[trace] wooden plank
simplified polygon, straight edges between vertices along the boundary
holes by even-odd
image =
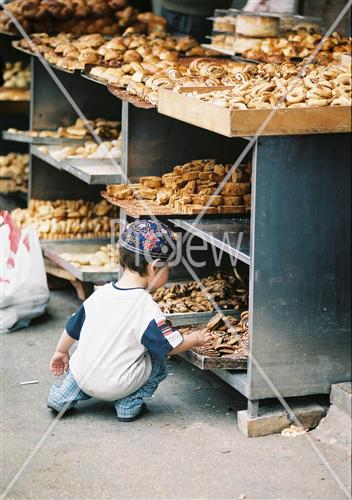
[[[203,356],[191,350],[181,353],[181,357],[188,361],[202,370],[209,370],[218,368],[228,370],[247,370],[247,359],[241,358],[237,359],[232,357],[215,357]]]
[[[225,108],[165,89],[160,89],[158,109],[159,113],[163,114],[229,137],[243,137],[254,136],[272,110],[233,110]],[[328,106],[326,107],[277,109],[261,134],[265,136],[276,135],[291,135],[333,133],[346,133],[351,131],[351,106]]]

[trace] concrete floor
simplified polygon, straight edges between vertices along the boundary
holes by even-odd
[[[2,413],[3,438],[2,491],[12,479],[46,432],[47,436],[41,448],[15,483],[5,498],[38,499],[195,499],[334,499],[347,498],[304,437],[284,438],[278,435],[252,439],[245,438],[238,430],[236,424],[236,412],[246,407],[245,399],[214,376],[193,368],[184,361],[169,362],[169,376],[148,404],[149,411],[142,419],[130,424],[117,422],[111,404],[95,401],[86,402],[50,430],[54,417],[46,407],[46,398],[49,387],[54,380],[48,369],[49,360],[66,319],[80,304],[71,290],[53,292],[47,314],[34,322],[30,328],[2,336]],[[344,452],[315,442],[346,487],[349,480],[349,458]],[[40,384],[23,386],[19,382],[38,379]]]

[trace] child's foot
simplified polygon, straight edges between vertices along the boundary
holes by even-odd
[[[135,416],[133,417],[121,417],[117,416],[118,420],[122,422],[133,422],[143,414],[144,414],[147,408],[146,404],[144,402],[141,406],[140,412]]]

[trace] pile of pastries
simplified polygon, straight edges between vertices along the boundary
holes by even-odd
[[[150,12],[140,13],[129,5],[128,0],[14,0],[6,5],[27,33],[47,32],[52,33],[65,32],[78,34],[87,33],[102,33],[110,36],[123,33],[127,29],[140,33],[147,33],[155,31],[165,30],[166,24],[165,19]],[[0,12],[0,31],[9,32],[16,32],[15,28],[5,12]]]
[[[211,298],[217,305],[221,309],[232,309],[239,310],[248,307],[248,291],[241,278],[238,274],[234,275],[227,275],[218,273],[213,276],[209,276],[198,281],[192,281],[180,284],[174,284],[169,287],[164,287],[159,289],[153,293],[153,298],[158,304],[164,314],[179,313],[206,312],[214,311],[213,305],[207,297]]]
[[[13,152],[6,155],[0,155],[0,192],[27,192],[28,178],[29,155],[16,153]]]
[[[121,148],[122,146],[121,135],[118,140],[104,141],[100,144],[89,140],[82,145],[73,145],[61,147],[54,147],[38,146],[38,149],[43,153],[50,156],[59,161],[67,159],[79,159],[83,158],[94,159],[112,158],[115,160],[121,160]]]
[[[60,127],[56,130],[45,130],[37,131],[35,130],[23,131],[13,128],[8,129],[8,132],[14,134],[28,135],[30,137],[53,138],[61,138],[83,140],[91,137],[90,131],[86,127],[85,123],[82,119],[78,118],[74,124],[67,127]],[[104,140],[109,140],[118,139],[120,134],[120,122],[107,120],[102,118],[96,118],[87,122],[94,131],[94,133]]]
[[[133,61],[118,68],[107,68],[99,66],[91,68],[90,75],[111,85],[126,89],[127,92],[149,102],[155,106],[158,102],[158,88],[176,89],[185,87],[222,86],[229,86],[234,85],[237,81],[235,77],[237,73],[248,66],[244,63],[225,60],[221,61],[206,57],[202,57],[189,60],[180,58],[178,61],[164,60],[150,63]]]
[[[100,247],[98,251],[90,253],[84,252],[86,253],[61,253],[60,257],[71,263],[75,266],[87,270],[91,270],[91,268],[100,268],[101,270],[118,271],[119,269],[118,262],[119,264],[119,257],[117,245],[108,244]]]
[[[30,85],[30,67],[21,61],[17,61],[13,63],[6,61],[3,73],[3,78],[4,82],[3,87],[8,88],[15,88],[28,89]]]
[[[295,58],[305,58],[311,56],[321,42],[322,46],[314,59],[323,64],[327,64],[332,61],[336,54],[351,54],[351,37],[342,36],[335,31],[331,36],[324,38],[323,42],[323,34],[310,34],[305,31],[301,31],[297,33],[291,32],[287,37],[277,38],[263,38],[251,39],[251,47],[244,50],[239,47],[235,47],[234,51],[240,53],[244,57],[264,62],[279,63]]]
[[[205,327],[197,327],[201,331],[207,330],[213,334],[213,338],[202,346],[196,347],[191,350],[201,355],[209,357],[229,357],[237,359],[244,359],[248,358],[249,330],[249,313],[246,311],[241,314],[240,318],[235,318],[231,316],[224,316],[220,313],[216,314],[208,323]],[[195,331],[195,327],[180,328],[180,331],[184,336]]]
[[[83,70],[86,64],[100,65],[108,67],[120,67],[124,65],[128,65],[133,62],[144,63],[153,65],[162,61],[167,66],[179,59],[180,55],[198,56],[207,53],[206,49],[201,48],[196,40],[187,36],[179,38],[172,37],[160,32],[156,32],[149,35],[131,33],[109,39],[99,33],[85,35],[78,37],[68,33],[61,33],[56,36],[50,36],[45,33],[39,33],[32,35],[31,39],[37,49],[49,63],[61,68],[69,70]],[[25,39],[18,41],[18,46],[26,50],[32,51],[32,45]]]
[[[223,185],[218,194],[213,194],[233,166],[231,165],[223,165],[213,160],[195,160],[183,165],[174,166],[172,173],[166,173],[162,177],[152,176],[141,177],[138,184],[107,185],[107,195],[115,201],[136,199],[151,201],[158,205],[166,206],[170,209],[170,213],[195,214],[201,212],[205,205],[209,205],[205,213],[211,214],[244,212],[251,205],[251,164],[240,165]]]
[[[287,62],[280,64],[266,63],[268,64],[249,65],[243,70],[236,73],[237,84],[230,89],[219,90],[202,93],[191,91],[186,95],[223,107],[242,110],[251,109],[293,108],[332,106],[348,106],[352,105],[351,92],[351,57],[346,55],[336,56],[334,61],[326,66],[318,64],[305,64],[304,62],[297,64]]]
[[[31,199],[27,209],[16,208],[11,214],[17,223],[21,228],[31,226],[37,230],[40,239],[44,239],[57,240],[61,239],[102,238],[110,236],[110,230],[111,218],[115,213],[113,207],[104,200],[98,203],[90,202],[82,200],[57,200],[53,201],[39,200]]]

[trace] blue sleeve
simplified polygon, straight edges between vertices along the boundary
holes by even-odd
[[[173,329],[165,319],[157,320],[153,319],[144,332],[141,338],[141,342],[151,354],[154,358],[160,358],[165,356],[182,342],[183,338],[179,331]]]
[[[80,308],[72,315],[71,315],[66,324],[65,329],[69,336],[76,340],[79,340],[82,327],[84,323],[85,319],[85,311],[83,303]]]

